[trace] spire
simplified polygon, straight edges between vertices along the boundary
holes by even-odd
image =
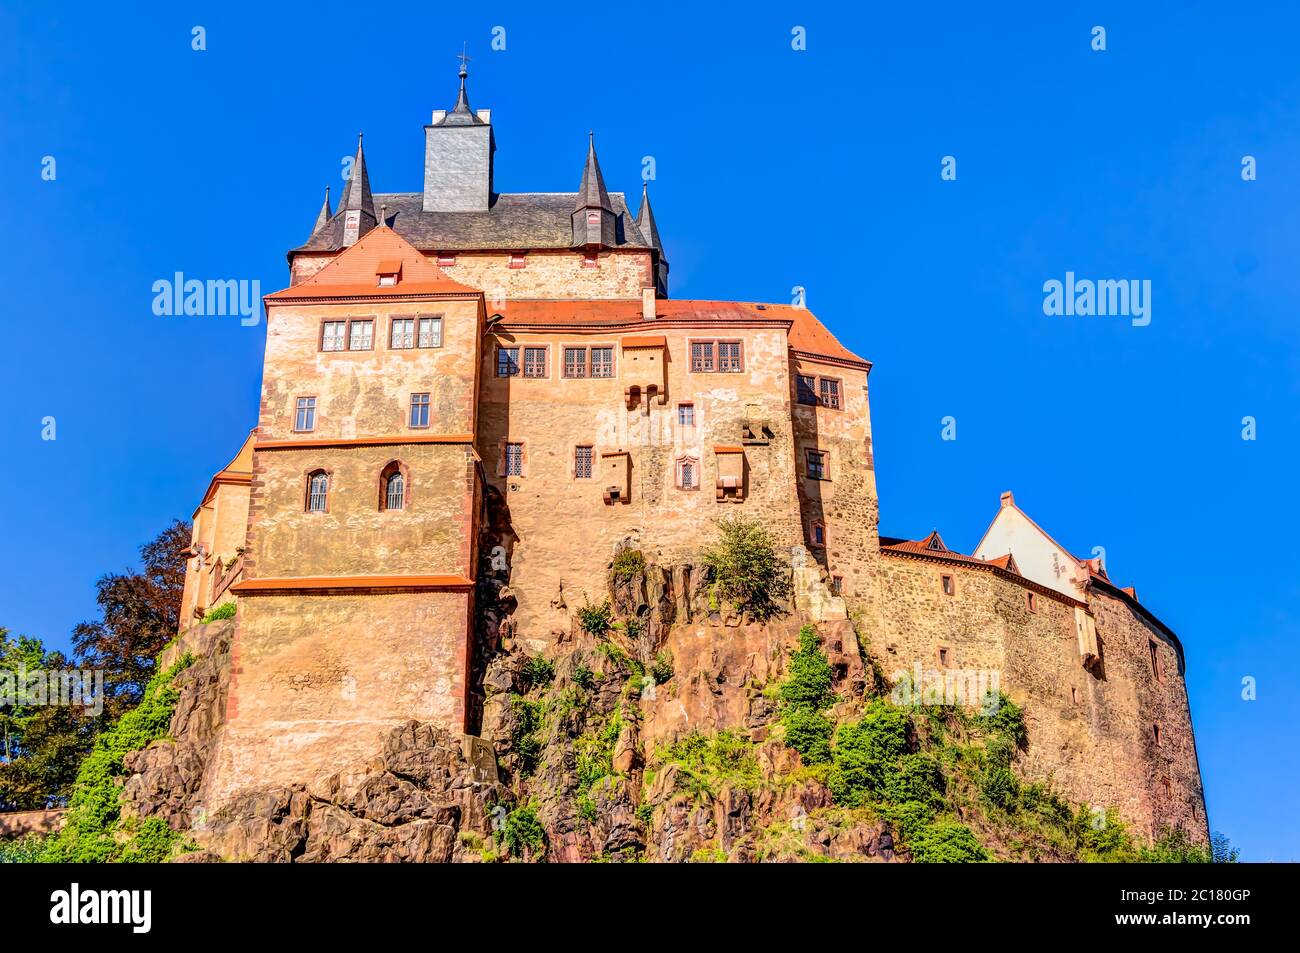
[[[342,244],[346,246],[353,244],[376,224],[377,220],[365,162],[361,134],[359,134],[357,150],[340,206],[340,211],[344,213],[344,231]]]
[[[589,148],[576,208],[580,210],[596,208],[612,211],[604,180],[598,162],[594,146],[594,132],[589,132]]]
[[[643,181],[641,205],[636,218],[636,224],[644,239],[652,246],[656,253],[655,278],[655,291],[658,296],[666,298],[669,267],[654,217],[648,194],[648,182]]]
[[[644,238],[655,248],[662,252],[662,245],[651,207],[648,194],[648,182],[643,181],[643,189],[640,208],[637,215],[636,223]]]
[[[457,56],[461,61],[458,73],[460,84],[457,100],[453,110],[440,120],[439,125],[473,125],[482,123],[469,106],[466,87],[466,80],[468,73],[466,64],[471,59],[463,52]]]
[[[312,230],[313,235],[327,225],[332,216],[330,201],[330,189],[327,185],[325,192],[325,197]]]

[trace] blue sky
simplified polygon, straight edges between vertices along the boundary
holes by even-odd
[[[133,563],[138,545],[195,506],[210,474],[225,463],[255,421],[264,333],[233,318],[154,316],[151,283],[173,275],[260,280],[265,293],[287,283],[284,252],[306,239],[327,183],[339,196],[341,164],[363,129],[375,191],[420,189],[423,122],[454,101],[456,54],[469,43],[472,105],[494,109],[500,190],[574,191],[591,128],[610,189],[637,191],[643,155],[657,159],[652,195],[670,258],[672,296],[789,302],[793,286],[847,346],[874,362],[871,396],[883,533],[916,537],[937,526],[950,546],[970,551],[995,512],[1002,489],[1078,556],[1104,545],[1111,573],[1180,634],[1211,820],[1255,860],[1300,858],[1294,791],[1300,782],[1300,666],[1295,486],[1300,370],[1295,253],[1300,237],[1300,86],[1292,49],[1300,15],[1290,4],[1110,3],[935,4],[864,12],[801,4],[602,6],[599,17],[546,5],[314,4],[292,12],[265,3],[171,4],[135,8],[25,2],[0,9],[0,223],[6,335],[0,353],[0,527],[0,625],[65,647],[73,624],[92,615],[95,577]],[[1150,280],[1152,321],[1043,315],[1043,282],[1066,275]],[[1258,180],[1242,181],[1244,155],[1257,157]],[[1244,676],[1258,679],[1257,701],[1240,699]],[[44,416],[57,418],[57,441],[40,439]],[[1106,27],[1107,50],[1090,49],[1093,26]],[[191,50],[193,26],[206,27],[207,50]],[[57,179],[41,180],[42,157],[55,156]],[[939,177],[945,155],[957,159],[956,181]],[[806,27],[807,50],[791,49],[793,27]],[[943,417],[956,418],[957,440],[941,440]],[[1257,419],[1257,440],[1240,438],[1246,415]],[[496,26],[505,27],[506,50],[489,49]]]

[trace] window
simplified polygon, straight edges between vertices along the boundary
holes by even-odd
[[[526,256],[522,253],[514,253],[509,256],[509,267],[513,269],[521,269],[526,267]]]
[[[576,446],[574,460],[574,479],[591,479],[593,475],[593,446]]]
[[[505,451],[505,476],[523,476],[523,444],[518,442],[511,442],[506,444]]]
[[[613,347],[594,347],[590,349],[591,377],[596,378],[613,378]]]
[[[378,286],[383,287],[387,287],[396,286],[398,279],[398,274],[388,273],[390,274],[380,274],[378,280]]]
[[[946,647],[939,647],[937,650],[938,659],[940,666],[945,668],[949,666],[949,649]]]
[[[430,404],[430,393],[417,393],[411,395],[410,412],[410,428],[427,428],[429,424]]]
[[[404,506],[405,482],[404,477],[400,470],[389,475],[386,480],[385,505],[385,510],[401,510]]]
[[[693,490],[700,489],[700,468],[698,459],[690,456],[683,456],[676,461],[676,484],[678,489]]]
[[[824,547],[826,544],[826,527],[824,521],[820,520],[815,520],[810,523],[809,532],[811,543],[814,547]]]
[[[1159,747],[1162,746],[1161,728],[1158,722],[1153,725],[1153,738],[1155,746]]]
[[[418,318],[418,332],[417,347],[422,348],[442,348],[442,329],[443,323],[441,317],[422,316]]]
[[[1171,780],[1166,776],[1162,776],[1161,780],[1164,796],[1167,800],[1172,798],[1172,787]]]
[[[582,268],[600,268],[597,252],[584,253]]]
[[[321,351],[341,351],[346,349],[345,340],[346,322],[340,321],[331,321],[323,323]]]
[[[1072,703],[1077,704],[1079,700],[1078,695],[1078,690],[1076,686],[1071,686],[1070,691],[1071,699]]]
[[[391,349],[409,349],[415,347],[415,323],[413,318],[394,318],[391,323],[390,344]]]
[[[817,402],[816,383],[816,378],[811,376],[797,375],[797,400],[799,404],[816,406]]]
[[[691,347],[691,372],[712,372],[714,368],[713,351],[713,342],[692,342]]]
[[[308,432],[314,430],[316,407],[316,396],[297,398],[294,430],[298,432]]]
[[[682,427],[695,427],[695,409],[693,403],[683,403],[678,405],[678,424]]]
[[[587,374],[587,349],[580,347],[565,347],[564,352],[564,360],[563,375],[567,378],[585,378]]]
[[[394,460],[388,463],[380,473],[378,507],[380,511],[403,510],[408,501],[410,485],[408,469],[399,461]]]
[[[945,574],[941,578],[942,590],[944,595],[951,596],[955,594],[955,584],[953,576]]]
[[[843,592],[843,577],[838,575],[833,575],[831,579],[831,593],[835,596],[840,596]]]
[[[450,267],[454,267],[456,263],[456,258],[455,254],[441,253],[437,257],[437,264],[441,267],[445,268]]]
[[[826,480],[826,452],[812,449],[807,449],[806,454],[807,478],[818,480]]]
[[[327,512],[328,506],[329,474],[325,471],[319,470],[311,473],[308,478],[308,488],[307,511],[312,512]]]
[[[547,347],[525,347],[524,351],[523,378],[545,378],[547,374]]]
[[[1037,612],[1037,598],[1036,594],[1032,592],[1027,592],[1027,607],[1030,612]]]
[[[349,322],[349,350],[370,350],[373,346],[373,320],[356,320]]]
[[[520,372],[519,363],[519,348],[499,347],[497,351],[497,377],[509,377],[518,376]]]
[[[1152,672],[1156,679],[1160,680],[1162,677],[1157,643],[1153,640],[1149,640],[1149,654]]]
[[[821,405],[830,409],[840,409],[841,405],[840,400],[840,382],[837,380],[824,378],[820,380],[820,399]]]
[[[725,373],[737,373],[742,371],[741,348],[740,342],[718,342],[718,371]]]

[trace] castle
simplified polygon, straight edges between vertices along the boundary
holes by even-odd
[[[624,194],[608,190],[591,140],[577,193],[505,193],[495,190],[493,116],[469,106],[464,66],[454,109],[434,111],[425,130],[424,183],[420,193],[372,193],[361,141],[338,209],[326,197],[307,242],[289,252],[290,284],[266,298],[266,349],[258,424],[231,463],[214,476],[197,511],[182,610],[184,626],[233,594],[239,603],[225,723],[205,796],[215,806],[244,789],[305,778],[370,753],[382,731],[411,717],[474,733],[476,588],[486,567],[509,584],[510,633],[535,651],[562,640],[579,605],[602,597],[612,555],[630,539],[661,565],[689,562],[710,537],[713,519],[735,513],[761,521],[792,561],[796,606],[813,622],[853,619],[885,672],[999,673],[1002,689],[1026,706],[1030,739],[1026,768],[1081,802],[1112,807],[1147,835],[1178,825],[1205,841],[1207,824],[1178,639],[1130,590],[1114,585],[1099,561],[1076,559],[1033,522],[1007,493],[974,554],[952,552],[937,532],[913,541],[879,537],[868,394],[869,362],[850,352],[803,306],[670,299],[669,264],[645,187],[635,215]]]

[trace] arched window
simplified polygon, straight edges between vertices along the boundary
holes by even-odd
[[[700,469],[698,459],[690,456],[684,456],[676,460],[676,486],[681,489],[691,490],[698,489],[700,484]]]
[[[409,474],[405,465],[398,461],[391,461],[381,471],[379,481],[379,510],[384,511],[404,509],[409,499]]]
[[[326,512],[328,507],[329,473],[324,470],[317,470],[308,474],[308,488],[306,508],[308,512]]]
[[[402,509],[404,504],[404,477],[400,471],[390,475],[387,480],[385,508],[391,510]]]

